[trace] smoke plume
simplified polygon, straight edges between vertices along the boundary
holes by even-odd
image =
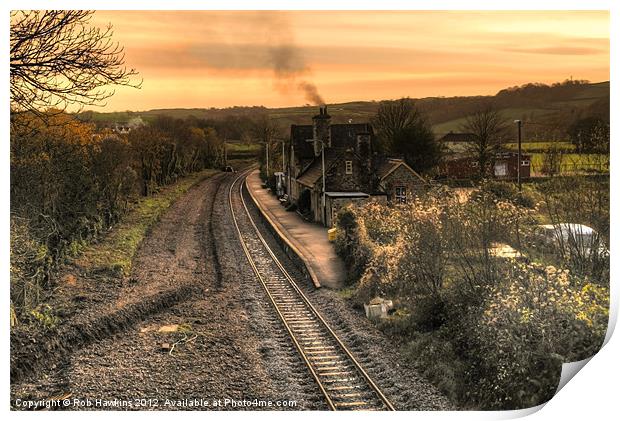
[[[306,101],[314,105],[323,105],[324,101],[320,94],[316,85],[311,79],[311,69],[303,56],[303,50],[296,45],[293,31],[289,16],[284,12],[263,11],[256,13],[243,14],[242,18],[247,25],[247,31],[241,32],[237,31],[223,32],[211,29],[202,41],[195,44],[189,52],[192,65],[203,64],[211,69],[222,70],[232,70],[242,73],[260,70],[273,71],[273,85],[274,89],[284,94],[288,94],[298,91],[304,95]],[[154,50],[158,57],[159,52]],[[233,15],[236,20],[238,15]]]
[[[273,67],[275,82],[277,89],[283,92],[288,93],[291,89],[296,88],[304,94],[305,99],[313,105],[324,105],[325,103],[316,86],[313,82],[306,80],[310,70],[303,57],[301,51],[295,44],[289,21],[280,13],[269,13],[263,22],[266,26],[267,40],[270,44],[270,62]]]
[[[297,87],[305,93],[305,97],[307,101],[314,105],[324,105],[325,103],[318,91],[318,89],[315,84],[305,81],[300,81]]]

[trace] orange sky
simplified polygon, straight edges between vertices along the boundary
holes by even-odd
[[[491,94],[505,87],[531,82],[553,83],[570,77],[595,81],[609,80],[609,12],[559,11],[509,12],[403,11],[282,12],[206,11],[103,11],[96,12],[92,22],[97,25],[113,24],[114,40],[125,46],[127,66],[136,68],[144,79],[142,89],[117,88],[115,94],[100,111],[143,110],[158,108],[226,107],[236,105],[295,106],[309,102],[298,88],[301,81],[314,83],[327,103],[391,98]]]

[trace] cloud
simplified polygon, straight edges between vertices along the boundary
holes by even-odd
[[[528,54],[560,55],[586,55],[607,54],[608,52],[603,49],[588,47],[566,46],[550,46],[546,47],[533,47],[529,48],[519,47],[504,48],[504,51]]]

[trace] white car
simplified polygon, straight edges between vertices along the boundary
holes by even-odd
[[[562,250],[574,255],[589,256],[593,250],[598,250],[599,257],[609,257],[609,252],[605,245],[603,238],[597,231],[590,227],[582,224],[568,223],[539,225],[538,230],[539,238],[547,245],[557,247]]]

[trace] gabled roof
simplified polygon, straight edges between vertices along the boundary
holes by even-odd
[[[459,133],[449,132],[439,139],[440,142],[471,142],[475,141],[475,135],[471,133]]]
[[[409,166],[401,159],[391,158],[387,158],[377,165],[376,172],[377,177],[382,181],[397,169],[402,166],[404,167],[422,181],[426,183],[426,180],[422,177],[414,170]]]

